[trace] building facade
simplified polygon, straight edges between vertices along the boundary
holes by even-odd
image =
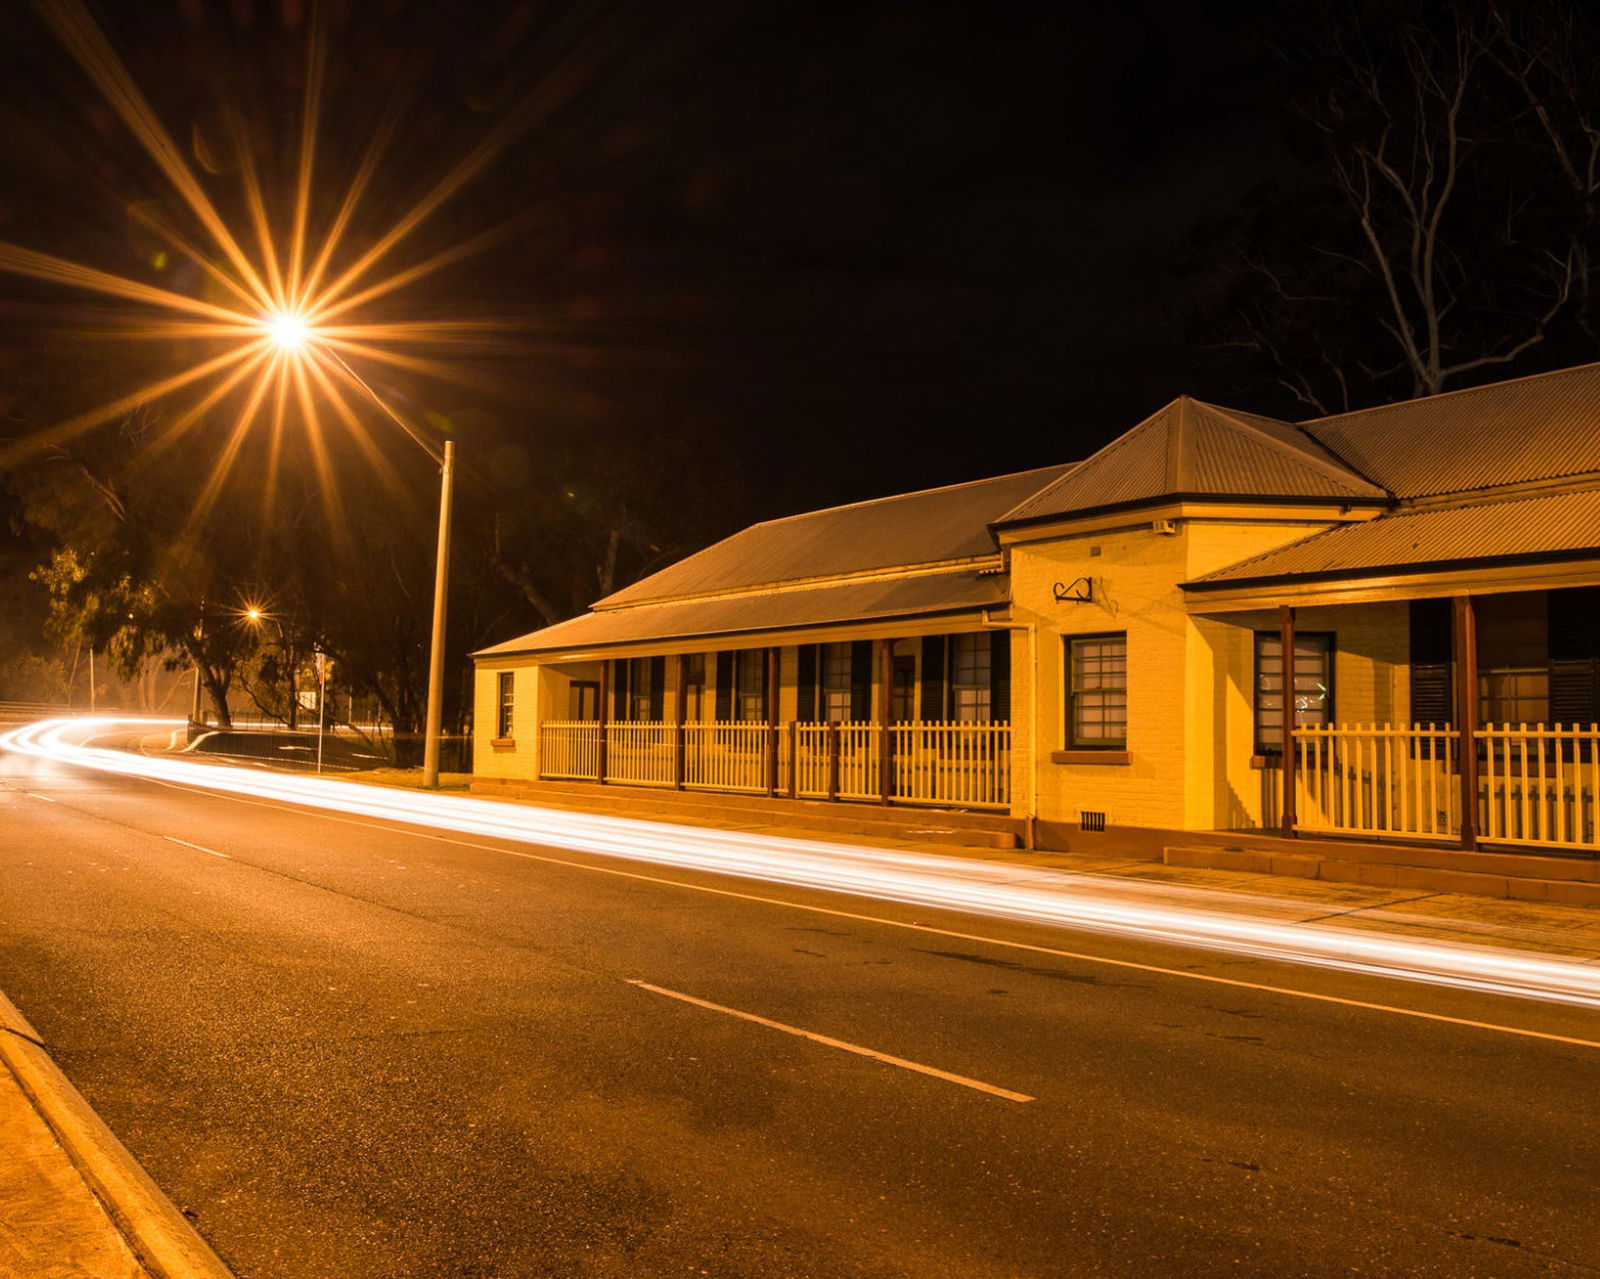
[[[760,523],[596,603],[590,613],[477,653],[475,772],[484,777],[561,780],[1008,812],[1044,847],[1097,829],[1262,830],[1595,850],[1600,779],[1600,366],[1591,366],[1293,425],[1180,397],[1084,461]]]

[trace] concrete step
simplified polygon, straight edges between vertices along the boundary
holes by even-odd
[[[1005,849],[1021,847],[1017,823],[1006,815],[952,814],[939,810],[885,808],[862,804],[834,804],[642,788],[606,787],[569,788],[496,779],[475,779],[472,792],[557,809],[663,820],[703,821],[714,824],[772,826],[829,834],[854,835],[976,848]],[[969,820],[947,821],[952,817]]]
[[[1514,854],[1481,854],[1395,847],[1391,860],[1256,848],[1204,846],[1169,846],[1162,851],[1164,864],[1181,867],[1264,873],[1428,892],[1455,893],[1600,908],[1600,885],[1591,874],[1593,863],[1541,857],[1522,858]],[[1440,854],[1418,865],[1413,853]],[[1557,877],[1546,874],[1552,868],[1565,872]]]

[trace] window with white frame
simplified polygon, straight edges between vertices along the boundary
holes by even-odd
[[[950,718],[959,722],[988,721],[991,717],[992,685],[991,659],[992,639],[989,633],[953,634],[949,641]]]
[[[852,644],[846,642],[821,644],[819,677],[820,703],[820,719],[824,722],[845,722],[851,720],[853,703],[852,686]]]
[[[1297,633],[1295,637],[1292,692],[1295,724],[1323,726],[1331,722],[1333,707],[1333,668],[1334,636],[1330,633]],[[1256,636],[1256,671],[1254,697],[1256,752],[1261,754],[1282,752],[1285,682],[1281,635],[1270,632],[1258,632]]]
[[[767,720],[766,693],[766,651],[762,649],[739,650],[735,655],[735,719],[741,722],[761,722]]]
[[[500,739],[510,739],[513,735],[514,689],[514,672],[505,671],[498,673],[497,688],[496,737]]]
[[[1075,749],[1125,749],[1127,742],[1127,650],[1125,634],[1067,637],[1067,702],[1066,711],[1068,747]]]

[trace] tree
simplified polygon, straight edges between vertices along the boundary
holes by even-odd
[[[1326,10],[1275,49],[1300,126],[1298,138],[1309,167],[1297,179],[1253,193],[1237,217],[1197,229],[1195,255],[1214,261],[1215,302],[1199,316],[1198,333],[1238,374],[1272,382],[1303,410],[1326,414],[1374,400],[1435,394],[1452,385],[1497,376],[1537,355],[1556,363],[1594,356],[1584,340],[1593,275],[1600,99],[1582,70],[1600,50],[1600,30],[1576,12],[1538,4],[1512,12],[1468,4],[1367,4]],[[1553,36],[1540,24],[1559,17]]]

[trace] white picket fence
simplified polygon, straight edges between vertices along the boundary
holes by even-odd
[[[540,725],[540,777],[555,780],[601,780],[602,756],[605,782],[668,787],[677,784],[680,733],[683,785],[689,789],[765,794],[773,781],[777,793],[796,797],[869,801],[883,799],[882,754],[885,728],[868,722],[782,724],[775,732],[764,723],[714,723],[614,722],[602,727],[598,723],[563,721]],[[890,802],[952,807],[1006,809],[1010,801],[1011,729],[1007,724],[914,722],[888,728],[892,756]]]
[[[1480,768],[1480,836],[1486,840],[1535,846],[1600,848],[1600,726],[1587,727],[1487,725],[1475,735],[1484,746]]]
[[[685,753],[685,785],[690,788],[745,793],[765,793],[767,786],[767,764],[770,733],[763,723],[729,722],[684,725]],[[673,732],[675,727],[668,725],[666,731]]]
[[[541,778],[563,780],[598,780],[600,775],[601,727],[597,722],[545,722],[539,726],[539,770]]]
[[[606,780],[635,785],[672,786],[675,781],[675,737],[673,726],[661,723],[629,722],[607,724]]]
[[[892,763],[894,771],[894,794],[933,804],[966,807],[1005,807],[1009,804],[1011,764],[1011,728],[1006,724],[923,722],[893,726]]]
[[[1295,735],[1297,830],[1308,833],[1451,838],[1461,829],[1460,736],[1448,725],[1363,725],[1297,726]],[[1479,768],[1476,814],[1480,839],[1489,842],[1553,848],[1600,849],[1600,726],[1487,725],[1475,732]]]

